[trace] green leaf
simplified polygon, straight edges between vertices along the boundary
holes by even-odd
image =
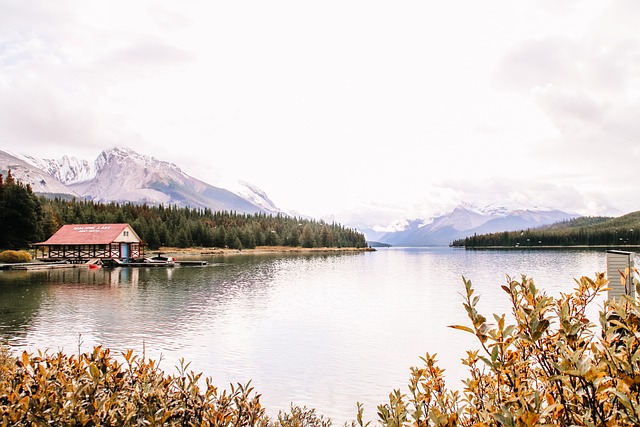
[[[510,336],[513,332],[515,328],[515,325],[509,325],[504,329],[503,334],[503,336],[506,337]]]
[[[493,363],[495,363],[498,357],[499,352],[499,348],[496,344],[496,346],[494,346],[491,355],[491,359]]]

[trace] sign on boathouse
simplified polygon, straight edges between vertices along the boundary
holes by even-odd
[[[36,258],[47,260],[69,260],[84,261],[92,259],[116,259],[127,260],[131,258],[139,258],[144,256],[144,244],[129,224],[121,223],[117,224],[70,224],[62,226],[57,232],[46,241],[36,244]]]

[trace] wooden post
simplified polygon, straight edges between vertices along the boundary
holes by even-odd
[[[633,257],[635,253],[618,250],[610,250],[606,251],[607,277],[609,281],[608,299],[618,298],[625,294],[635,298],[635,287],[632,279],[633,275],[634,261]],[[625,274],[628,272],[626,287],[623,282],[621,273]]]

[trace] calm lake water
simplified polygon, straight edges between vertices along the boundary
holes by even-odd
[[[0,271],[0,339],[18,351],[44,349],[74,353],[91,350],[94,345],[102,345],[119,351],[129,349],[161,361],[160,368],[173,374],[180,357],[191,363],[190,368],[209,377],[221,388],[251,380],[270,416],[293,403],[313,408],[336,424],[355,419],[357,401],[364,403],[366,420],[376,420],[376,406],[388,400],[388,393],[397,388],[406,393],[410,367],[420,365],[420,356],[436,352],[450,388],[458,388],[466,373],[459,361],[468,349],[477,347],[472,335],[446,327],[453,324],[469,324],[462,303],[463,275],[471,280],[481,298],[480,309],[485,315],[508,312],[507,296],[499,287],[506,283],[506,275],[519,278],[523,274],[534,278],[537,286],[553,296],[574,289],[574,278],[605,271],[605,250],[502,250],[470,251],[446,248],[383,248],[371,253],[317,255],[251,255],[204,258],[210,262],[205,267],[84,269],[33,271]]]

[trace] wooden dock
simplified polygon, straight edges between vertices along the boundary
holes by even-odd
[[[99,264],[97,259],[93,259],[89,261],[81,263],[71,263],[67,261],[43,262],[15,263],[10,263],[0,264],[0,270],[43,270],[52,269],[92,267],[96,268]],[[160,267],[171,268],[177,266],[205,266],[209,262],[201,260],[188,260],[165,262],[126,262],[115,259],[109,261],[113,262],[113,266],[126,267]]]
[[[36,262],[34,263],[25,263],[5,264],[1,264],[0,269],[13,270],[44,270],[51,269],[72,268],[76,268],[81,267],[87,265],[81,264],[72,264],[65,262]]]

